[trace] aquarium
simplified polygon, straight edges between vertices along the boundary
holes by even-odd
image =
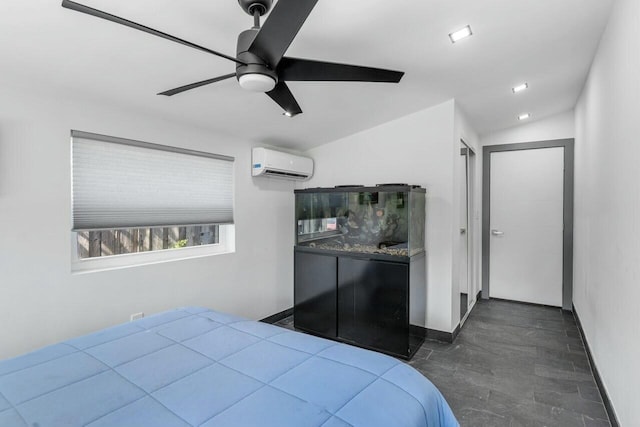
[[[374,187],[354,186],[340,186],[332,188],[315,188],[295,191],[296,209],[296,245],[323,250],[368,253],[407,257],[424,252],[425,230],[425,190],[421,187],[402,184],[382,184]]]

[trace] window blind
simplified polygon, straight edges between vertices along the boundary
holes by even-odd
[[[233,223],[233,158],[219,155],[76,131],[72,131],[72,201],[73,231],[88,230]]]

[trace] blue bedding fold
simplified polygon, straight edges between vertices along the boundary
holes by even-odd
[[[184,427],[193,426],[216,427],[454,427],[459,425],[441,394],[425,377],[407,365],[389,356],[221,313],[197,307],[189,307],[162,313],[44,348],[35,352],[0,362],[0,427]]]

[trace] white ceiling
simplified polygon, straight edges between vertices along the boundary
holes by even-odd
[[[292,119],[282,116],[280,108],[265,95],[245,92],[232,79],[169,98],[154,95],[160,91],[235,71],[232,62],[150,35],[61,7],[59,0],[1,0],[0,5],[0,68],[2,76],[63,93],[124,107],[144,110],[170,119],[248,140],[302,150],[319,145],[454,98],[459,102],[480,134],[516,125],[519,113],[530,112],[533,121],[574,107],[608,17],[612,0],[320,0],[286,55],[406,71],[401,84],[292,82],[288,84],[305,113]],[[253,25],[251,17],[245,14],[234,0],[79,0],[76,1],[234,56],[237,34]],[[474,36],[452,45],[447,34],[468,24],[472,26]],[[511,86],[527,80],[531,89],[513,96]]]

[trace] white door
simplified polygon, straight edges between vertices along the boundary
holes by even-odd
[[[490,262],[489,293],[491,297],[556,306],[562,306],[563,228],[563,191],[564,147],[497,152],[491,153],[490,200]]]

